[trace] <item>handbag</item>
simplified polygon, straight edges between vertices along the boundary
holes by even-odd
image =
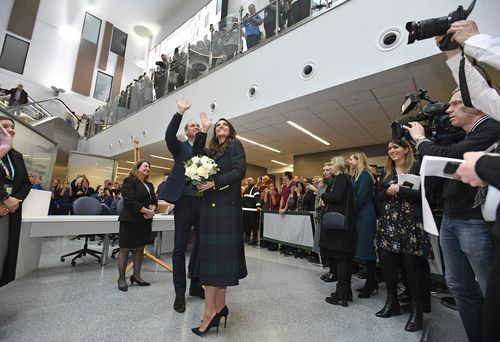
[[[348,230],[348,223],[347,219],[345,215],[339,212],[334,211],[328,212],[328,204],[325,208],[325,213],[322,217],[321,224],[321,229],[330,230]],[[350,212],[349,211],[349,198],[351,190],[349,186],[348,191],[346,209],[346,213]],[[333,191],[335,182],[332,186]]]

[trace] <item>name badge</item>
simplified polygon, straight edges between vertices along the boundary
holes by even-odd
[[[10,196],[12,193],[12,189],[13,191],[12,185],[4,185],[4,189]]]

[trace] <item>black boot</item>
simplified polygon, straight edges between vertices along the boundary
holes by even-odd
[[[336,292],[331,295],[333,296],[325,298],[325,301],[330,304],[337,305],[341,305],[344,307],[348,307],[349,295],[352,292],[350,288],[339,286],[337,286]]]
[[[396,315],[400,315],[400,308],[397,296],[392,295],[388,294],[386,302],[383,308],[378,312],[376,314],[377,317],[386,318],[391,317]]]
[[[409,318],[407,323],[405,327],[405,330],[409,332],[414,332],[422,329],[423,327],[423,309],[421,304],[416,302],[412,302],[412,310]]]
[[[372,295],[375,290],[378,295],[378,285],[376,281],[374,276],[372,277],[367,279],[364,286],[358,295],[358,298],[368,298]]]

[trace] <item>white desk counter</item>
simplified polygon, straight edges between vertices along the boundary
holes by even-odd
[[[38,268],[40,259],[42,243],[44,237],[64,236],[70,236],[90,234],[104,234],[102,257],[101,264],[106,265],[109,257],[109,234],[115,234],[119,233],[119,223],[117,215],[55,215],[53,216],[27,217],[22,220],[17,264],[16,271],[16,279]],[[174,226],[174,219],[173,215],[155,215],[153,219],[152,230],[155,232],[160,232],[156,241],[155,253],[159,258],[161,251],[163,232],[170,232],[173,238]]]

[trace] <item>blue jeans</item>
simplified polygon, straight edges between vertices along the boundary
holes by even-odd
[[[460,316],[470,342],[481,341],[482,331],[482,321],[483,301],[481,292],[485,294],[492,262],[493,252],[491,241],[485,221],[477,219],[454,219],[444,216],[441,226],[440,235],[440,242],[443,254],[445,267],[445,276],[447,284],[455,298]],[[480,290],[477,288],[476,279],[479,284]]]

